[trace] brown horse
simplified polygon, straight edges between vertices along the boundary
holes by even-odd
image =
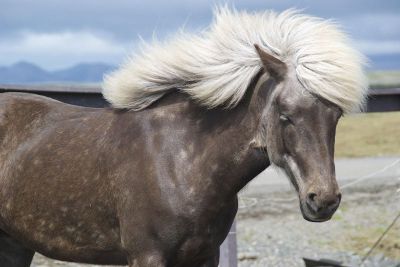
[[[86,263],[160,267],[175,266],[217,266],[220,245],[226,236],[237,211],[237,193],[258,174],[272,163],[285,170],[298,193],[302,213],[305,219],[318,222],[329,220],[339,205],[341,197],[335,178],[334,157],[335,128],[341,115],[358,105],[363,97],[365,88],[359,55],[347,45],[343,35],[330,23],[291,12],[250,14],[223,9],[218,11],[216,21],[208,33],[198,36],[185,35],[164,47],[150,45],[143,54],[108,77],[104,87],[104,95],[115,107],[103,109],[77,107],[39,96],[20,93],[2,93],[0,100],[0,266],[29,267],[34,251],[58,260]]]

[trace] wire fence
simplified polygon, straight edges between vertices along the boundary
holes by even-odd
[[[346,189],[371,180],[377,179],[381,179],[383,174],[388,171],[394,172],[395,174],[394,178],[399,182],[399,187],[393,197],[397,199],[400,198],[400,157],[387,164],[381,168],[371,173],[362,176],[356,177],[347,177],[348,182],[340,186],[341,189]],[[296,197],[281,198],[271,197],[248,197],[240,196],[239,199],[239,209],[248,209],[253,207],[257,205],[274,205],[283,206],[294,202],[299,199]],[[372,253],[378,246],[385,236],[392,228],[400,218],[400,210],[393,210],[394,218],[390,223],[391,224],[386,225],[385,231],[379,235],[376,240],[373,244],[366,244],[368,250],[365,255],[361,257],[359,262],[359,266],[365,266],[366,260],[370,257]],[[387,201],[392,201],[392,199],[387,199]],[[260,243],[256,246],[262,246]]]
[[[297,197],[283,198],[279,198],[275,197],[271,198],[265,197],[266,198],[260,197],[249,197],[239,196],[239,209],[245,209],[253,207],[257,205],[269,203],[277,203],[275,204],[292,202],[298,199]],[[388,164],[378,170],[363,176],[359,177],[350,177],[345,180],[352,180],[345,184],[340,186],[341,189],[345,189],[353,186],[367,180],[378,179],[382,177],[379,175],[395,167],[400,167],[400,158]],[[400,193],[400,187],[396,192]],[[400,173],[398,178],[400,181]],[[397,197],[400,197],[399,193]]]

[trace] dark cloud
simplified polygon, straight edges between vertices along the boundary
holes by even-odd
[[[149,37],[155,29],[161,35],[173,31],[185,23],[190,28],[204,27],[211,19],[212,8],[215,4],[223,1],[212,1],[200,0],[196,1],[180,0],[159,1],[127,0],[116,0],[110,1],[88,0],[83,1],[71,0],[2,0],[0,15],[1,35],[8,35],[20,30],[29,30],[37,32],[51,32],[85,30],[101,32],[105,32],[121,40],[131,39],[138,34]],[[349,23],[359,16],[378,14],[382,16],[397,16],[400,12],[400,0],[388,0],[384,1],[370,0],[305,1],[285,0],[278,1],[252,0],[231,1],[231,3],[240,9],[256,10],[272,8],[277,10],[281,10],[293,7],[303,9],[308,13],[327,18],[332,18]],[[355,32],[364,30],[361,24],[354,27],[350,25],[344,25]]]

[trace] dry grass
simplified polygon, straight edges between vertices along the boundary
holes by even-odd
[[[367,225],[347,223],[345,228],[343,230],[343,234],[329,242],[329,246],[342,251],[351,251],[361,256],[365,256],[367,252],[382,234],[390,222],[388,222],[388,218],[392,218],[394,214],[384,214],[378,221],[373,223],[375,225]],[[396,223],[384,237],[372,253],[373,255],[382,254],[391,259],[400,260],[400,241],[398,237],[400,232],[400,224]],[[366,218],[364,219],[371,222],[371,218],[368,218],[368,213]]]
[[[387,112],[383,113],[366,113],[353,115],[342,118],[339,122],[338,129],[337,128],[335,157],[358,157],[373,156],[396,155],[400,155],[400,112]]]

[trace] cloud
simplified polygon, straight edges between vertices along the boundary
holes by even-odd
[[[62,1],[64,9],[52,4],[51,0],[41,0],[40,4],[48,3],[47,7],[52,12],[45,12],[39,8],[35,9],[37,13],[31,14],[28,8],[22,9],[11,0],[8,0],[5,10],[0,9],[0,24],[6,27],[0,27],[0,65],[9,65],[19,61],[30,61],[50,70],[67,67],[82,62],[103,62],[118,65],[127,54],[135,48],[136,35],[140,34],[146,40],[150,40],[153,32],[162,39],[174,32],[183,24],[188,31],[204,27],[211,21],[211,14],[212,4],[207,0],[197,1],[195,6],[181,0],[172,0],[167,3],[161,2],[156,6],[152,4],[146,5],[142,2],[119,1],[120,5],[105,3],[93,6],[86,3],[78,9],[68,1]],[[399,9],[394,6],[382,8],[367,6],[362,14],[357,8],[352,15],[341,14],[337,9],[337,20],[349,34],[358,48],[367,55],[390,54],[400,54],[400,17],[394,12]],[[264,9],[266,5],[264,1],[255,0],[247,2],[234,1],[238,7],[257,10]],[[319,5],[315,4],[309,11],[316,16],[320,10]],[[286,0],[279,5],[293,5],[294,1]],[[96,13],[86,12],[89,7],[95,7]],[[365,6],[365,2],[358,1],[356,5]],[[34,4],[26,1],[27,6]],[[65,10],[66,14],[62,14],[60,10]],[[276,8],[278,4],[270,5]],[[47,17],[52,14],[51,18]]]
[[[0,39],[0,53],[2,56],[0,63],[2,65],[8,65],[22,60],[33,62],[47,69],[56,69],[70,66],[79,62],[105,62],[113,64],[118,64],[131,49],[133,45],[116,41],[104,35],[81,31],[81,32],[42,33],[28,32],[21,33],[11,39]]]

